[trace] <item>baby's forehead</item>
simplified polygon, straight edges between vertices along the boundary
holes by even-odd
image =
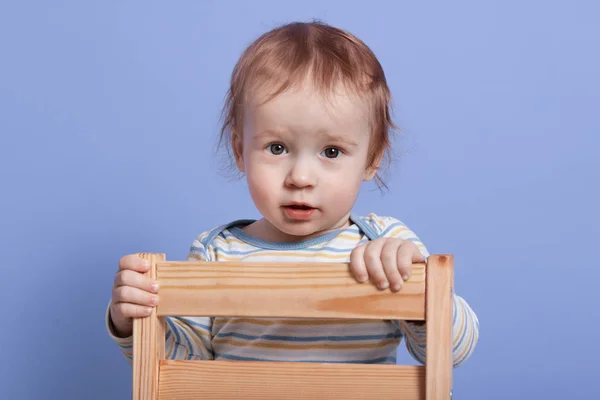
[[[356,123],[362,119],[368,119],[369,109],[368,104],[359,97],[347,92],[338,91],[325,94],[310,88],[300,88],[287,90],[272,97],[260,96],[251,101],[251,107],[246,108],[246,112],[252,112],[255,117],[281,121],[291,119],[295,120],[299,119],[316,120],[323,123],[328,122],[337,124],[352,123]]]
[[[370,130],[369,119],[363,105],[354,99],[346,98],[333,100],[313,97],[312,93],[290,91],[281,94],[261,105],[246,111],[244,128],[253,136],[288,139],[322,139],[335,137],[340,142],[346,141],[359,144],[368,139]]]
[[[335,114],[351,114],[368,112],[371,107],[370,96],[366,93],[361,93],[355,89],[343,83],[338,83],[329,87],[319,87],[312,82],[307,81],[282,88],[276,84],[265,83],[248,92],[245,101],[246,105],[259,110],[270,110],[285,107],[298,107],[298,112],[307,108]]]

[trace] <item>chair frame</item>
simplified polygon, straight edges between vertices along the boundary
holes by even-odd
[[[413,274],[399,293],[377,289],[373,283],[358,283],[352,278],[347,263],[282,263],[167,261],[164,253],[138,253],[151,264],[148,276],[159,281],[160,303],[149,316],[134,319],[133,340],[133,400],[146,400],[204,398],[215,399],[382,399],[439,400],[451,398],[453,361],[452,354],[452,323],[454,271],[453,255],[431,255],[424,264],[413,264]],[[203,360],[165,360],[166,316],[235,316],[259,317],[392,319],[422,321],[426,323],[426,365],[382,365]]]

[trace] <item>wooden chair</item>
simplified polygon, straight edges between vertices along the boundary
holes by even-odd
[[[454,264],[453,255],[431,255],[426,264],[414,264],[412,276],[400,292],[381,291],[369,283],[358,284],[350,275],[348,264],[318,263],[296,263],[276,264],[244,262],[166,262],[164,254],[143,253],[139,256],[152,263],[148,275],[160,283],[160,303],[150,316],[134,320],[133,363],[133,400],[183,399],[312,399],[369,399],[438,400],[451,398],[452,368],[452,303]],[[165,316],[208,316],[389,319],[424,320],[427,324],[427,361],[425,366],[397,365],[331,364],[288,362],[165,360]],[[283,268],[300,273],[292,280],[279,272]]]

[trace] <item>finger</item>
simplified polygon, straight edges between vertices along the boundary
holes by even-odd
[[[144,317],[150,315],[152,311],[152,307],[143,306],[135,304],[130,303],[126,303],[120,302],[113,305],[115,312],[121,315],[126,319]]]
[[[118,303],[130,303],[143,306],[149,307],[153,307],[157,305],[159,301],[158,295],[150,293],[141,289],[129,286],[120,286],[113,289],[113,294],[112,298],[113,302]]]
[[[114,283],[114,287],[125,286],[130,286],[136,288],[141,289],[148,292],[157,293],[159,288],[158,282],[149,278],[141,273],[129,270],[120,270],[115,276]]]
[[[390,286],[384,271],[381,260],[381,252],[384,244],[384,240],[376,240],[369,243],[366,247],[364,257],[365,262],[370,279],[376,284],[379,289],[385,289]]]
[[[119,270],[131,270],[143,273],[147,272],[150,268],[150,264],[145,260],[134,254],[130,254],[132,255],[127,255],[121,258],[119,264]]]
[[[366,244],[362,244],[354,249],[351,253],[350,260],[350,270],[355,279],[359,282],[364,282],[368,280],[368,274],[365,263],[364,258],[364,253],[366,248]]]
[[[405,242],[409,243],[414,246],[414,248],[412,260],[413,263],[421,263],[425,262],[425,258],[421,252],[417,244],[411,241],[407,241]]]
[[[382,266],[392,291],[399,291],[402,287],[403,281],[398,267],[397,256],[398,249],[402,247],[402,240],[388,240],[384,245],[382,249],[381,256]]]
[[[407,240],[397,251],[397,267],[404,281],[410,279],[412,272],[412,263],[417,262],[424,259],[423,258],[415,244]]]

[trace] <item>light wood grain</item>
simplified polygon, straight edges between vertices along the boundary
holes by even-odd
[[[452,255],[430,255],[426,265],[414,264],[412,277],[400,292],[380,291],[372,283],[358,284],[349,273],[348,264],[318,263],[246,263],[166,262],[164,254],[139,254],[153,264],[148,276],[157,278],[161,284],[159,306],[148,318],[137,318],[134,323],[133,399],[140,400],[204,398],[217,399],[407,399],[446,400],[450,398],[452,383],[452,308],[454,261]],[[164,361],[164,316],[193,316],[288,317],[362,319],[394,319],[427,320],[427,363],[425,367],[415,366],[232,361]]]
[[[159,271],[160,301],[157,310],[159,316],[211,316],[317,318],[405,319],[423,320],[425,316],[425,264],[414,264],[411,278],[397,294],[387,290],[380,290],[370,283],[358,284],[350,274],[348,263],[282,263],[184,262],[162,262],[157,265]]]
[[[264,362],[224,361],[163,361],[160,365],[160,381],[159,400],[208,399],[214,400],[225,399],[263,400],[302,399],[370,399],[383,400],[387,399],[420,400],[425,399],[425,367],[417,366],[336,364]]]
[[[152,314],[147,317],[134,319],[133,334],[133,400],[156,400],[158,396],[159,378],[159,361],[164,359],[165,343],[165,323],[164,318],[158,318],[156,309],[153,309]],[[157,254],[139,253],[138,256],[151,264],[151,268],[145,275],[152,279],[157,279],[157,274],[156,262],[165,260],[165,254]]]
[[[428,257],[427,270],[426,319],[427,323],[426,342],[427,346],[426,355],[426,371],[427,379],[426,388],[427,400],[448,399],[452,388],[452,367],[453,363],[452,348],[452,321],[453,299],[454,259],[452,255],[436,255]]]

